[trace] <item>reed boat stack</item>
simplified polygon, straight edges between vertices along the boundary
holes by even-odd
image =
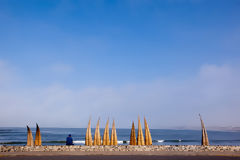
[[[101,138],[100,134],[99,123],[100,119],[98,119],[97,125],[95,131],[94,140],[93,145],[101,145]]]
[[[37,123],[36,125],[36,131],[35,142],[35,146],[41,146],[42,145],[41,136],[40,129]]]
[[[104,132],[103,138],[103,142],[102,145],[110,145],[109,132],[109,120],[108,118]]]
[[[138,119],[138,134],[137,141],[137,145],[145,145],[143,134],[141,125],[139,116]]]
[[[33,138],[31,130],[27,125],[27,146],[33,146],[34,145],[33,140]]]
[[[207,132],[204,124],[202,118],[200,114],[199,115],[201,123],[202,131],[202,136],[201,145],[204,146],[208,146],[209,144],[209,142]]]
[[[132,122],[132,126],[130,138],[130,145],[137,145],[136,138],[135,129],[134,122]]]
[[[152,145],[152,140],[150,131],[145,117],[144,116],[144,120],[145,132],[145,145]]]
[[[115,121],[113,120],[112,128],[111,137],[110,145],[116,145],[114,146],[118,145],[117,142],[117,134],[115,125]]]
[[[90,146],[94,145],[93,144],[91,130],[91,119],[89,119],[89,121],[86,133],[85,140],[85,145]]]

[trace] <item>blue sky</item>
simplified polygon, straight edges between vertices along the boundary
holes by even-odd
[[[236,126],[240,123],[240,119],[236,113],[240,111],[239,91],[240,69],[239,65],[240,59],[240,1],[216,0],[169,0],[155,1],[143,0],[89,1],[67,0],[7,0],[0,0],[0,88],[0,109],[5,111],[1,119],[0,126],[23,126],[27,123],[34,125],[35,121],[44,126],[86,127],[89,116],[102,118],[104,123],[108,117],[115,118],[119,127],[129,127],[132,120],[136,120],[137,116],[146,116],[153,128],[184,126],[199,126],[197,114],[201,112],[210,126]],[[41,113],[38,117],[30,115],[37,109]],[[158,122],[170,117],[176,117],[170,119],[168,124]],[[63,119],[65,114],[70,115],[69,119]],[[222,120],[223,116],[228,118]]]

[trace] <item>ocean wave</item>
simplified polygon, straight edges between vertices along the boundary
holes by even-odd
[[[43,143],[66,143],[66,141],[43,141]]]
[[[26,142],[20,141],[9,141],[5,142],[0,142],[0,144],[26,144]],[[44,141],[41,143],[66,143],[66,141]]]
[[[85,144],[85,141],[83,140],[76,140],[78,141],[73,141],[74,144]]]
[[[167,139],[169,140],[164,140],[164,142],[170,142],[174,143],[183,142],[199,142],[201,140],[190,140],[176,139],[171,140]]]
[[[75,144],[85,144],[85,141],[83,140],[77,140],[72,142]],[[118,144],[127,144],[131,141],[122,140],[117,141]]]
[[[187,142],[191,143],[189,142],[200,142],[200,140],[190,140],[176,139],[171,139],[173,140],[169,139],[165,139],[167,140],[153,140],[153,143],[161,143],[165,142],[174,143]],[[239,141],[240,141],[240,140],[211,140],[211,142],[229,142],[234,141],[232,142],[237,141],[235,142]]]
[[[200,140],[191,140],[175,139],[171,140],[169,139],[165,140],[161,139],[162,140],[153,140],[153,143],[162,143],[166,142],[171,143],[177,143],[184,142],[188,143],[195,142],[200,142]],[[1,142],[0,140],[0,145],[8,145],[6,144],[12,145],[10,144],[14,145],[21,144],[26,144],[26,142],[24,141],[3,141]],[[67,142],[65,141],[42,141],[43,144],[64,144]],[[209,142],[216,142],[214,143],[221,142],[239,142],[240,140],[212,140]],[[131,142],[127,140],[119,140],[117,141],[119,145],[124,144],[128,144]],[[85,140],[77,140],[72,142],[75,144],[85,144]]]
[[[118,144],[123,144],[123,141],[117,141]]]
[[[4,144],[2,145],[7,144],[26,144],[26,142],[14,141],[12,142],[0,142],[0,144]]]

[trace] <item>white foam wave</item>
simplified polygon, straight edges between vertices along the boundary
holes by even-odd
[[[85,144],[85,141],[83,140],[77,140],[72,142],[75,144]],[[119,144],[130,143],[130,141],[126,141],[120,140],[116,142]]]
[[[165,141],[163,140],[157,140],[157,142],[162,143]]]
[[[84,140],[81,140],[77,141],[73,141],[74,144],[85,144],[85,141]]]

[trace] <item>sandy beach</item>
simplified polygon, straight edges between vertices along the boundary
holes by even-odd
[[[231,157],[223,156],[225,157],[213,156],[108,156],[100,155],[98,156],[26,156],[8,157],[1,157],[2,160],[8,159],[13,160],[47,160],[45,159],[52,160],[124,160],[122,159],[127,160],[239,160],[240,158],[240,157]]]
[[[96,159],[109,160],[119,160],[124,159],[128,160],[132,159],[141,160],[152,160],[156,159],[163,160],[176,160],[174,159],[183,160],[194,159],[198,160],[203,159],[214,159],[218,160],[229,159],[240,159],[240,150],[239,146],[194,146],[188,145],[190,146],[38,146],[34,147],[22,146],[1,146],[0,159],[25,160],[32,160],[32,159],[36,160],[49,159],[53,160],[58,159],[63,160],[67,159],[73,160],[77,159],[92,160]]]
[[[227,159],[236,160],[240,159],[240,153],[224,152],[203,152],[199,153],[195,152],[10,152],[6,153],[0,153],[0,159],[3,160],[7,159],[14,160],[41,160],[45,159],[56,160],[97,160],[95,159],[102,160],[123,160],[121,159],[130,160],[134,159],[137,160],[203,160],[201,159],[208,160],[225,160]]]

